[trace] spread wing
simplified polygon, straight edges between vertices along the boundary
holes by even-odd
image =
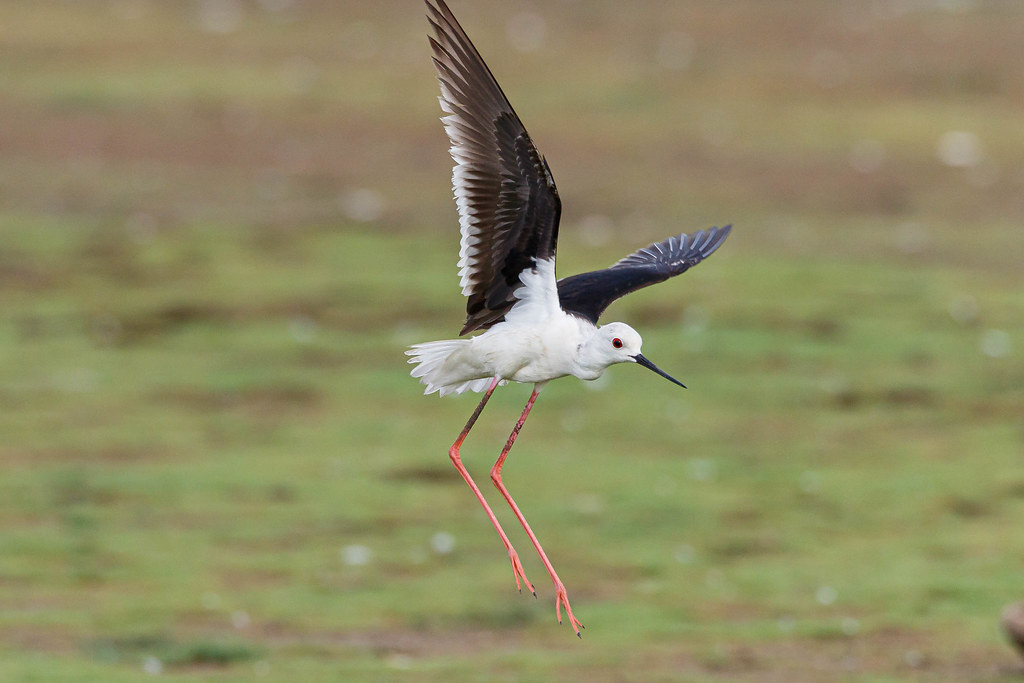
[[[502,320],[514,303],[513,291],[520,286],[520,273],[542,259],[554,259],[561,205],[550,169],[475,47],[443,0],[426,0],[429,20],[434,32],[430,42],[441,88],[440,104],[446,115],[442,120],[451,143],[450,152],[454,160],[453,187],[460,218],[461,235],[459,269],[463,294],[468,297],[466,322],[461,334],[488,327]]]
[[[711,255],[724,241],[731,230],[731,225],[697,232],[692,235],[681,234],[641,249],[619,261],[609,268],[568,277],[558,281],[558,291],[561,307],[567,312],[583,317],[596,325],[601,314],[613,301],[629,293],[681,274]]]

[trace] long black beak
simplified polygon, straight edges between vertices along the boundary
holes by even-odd
[[[641,354],[637,354],[631,357],[640,365],[649,369],[681,387],[686,388],[686,386],[660,369],[648,359]]]

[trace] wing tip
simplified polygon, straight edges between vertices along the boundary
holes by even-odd
[[[705,231],[702,231],[694,235],[694,247],[702,258],[708,257],[721,246],[732,231],[732,224],[727,224],[724,226],[711,228]]]

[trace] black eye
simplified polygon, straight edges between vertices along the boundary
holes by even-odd
[[[613,338],[612,343],[613,347],[617,349],[622,348],[623,344],[623,342],[618,338]]]

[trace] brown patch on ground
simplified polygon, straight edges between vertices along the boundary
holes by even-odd
[[[801,637],[756,643],[721,643],[701,652],[686,652],[668,656],[680,670],[724,680],[791,681],[851,680],[863,676],[886,676],[900,679],[927,680],[1008,680],[1023,672],[1006,652],[981,645],[952,650],[937,645],[924,634],[896,629],[885,629],[873,633],[827,639]]]
[[[453,468],[438,466],[434,467],[426,466],[406,466],[393,468],[384,474],[384,478],[393,481],[438,484],[462,483],[457,476],[453,477]]]
[[[589,681],[640,680],[635,677],[643,671],[673,672],[677,676],[697,676],[709,680],[736,680],[793,682],[855,679],[861,676],[886,676],[899,679],[997,681],[1016,680],[1024,671],[1010,650],[980,643],[952,649],[923,633],[893,627],[862,634],[824,638],[797,636],[762,642],[717,641],[706,636],[672,642],[653,640],[635,650],[627,660],[611,664],[599,656],[575,673]],[[534,647],[562,649],[555,636],[565,637],[562,646],[570,657],[574,647],[588,647],[586,632],[581,646],[560,630],[542,636],[535,630],[399,628],[344,631],[306,631],[278,622],[259,625],[256,640],[272,650],[298,648],[320,650],[325,657],[344,657],[345,651],[361,651],[378,657],[385,666],[417,670],[419,660],[435,662],[456,657],[470,657],[483,652],[515,652]]]
[[[323,395],[313,387],[297,386],[268,386],[246,387],[233,390],[206,390],[194,387],[185,387],[160,391],[154,397],[157,401],[180,408],[203,413],[213,412],[240,411],[258,417],[269,417],[278,416],[287,411],[295,412],[306,415],[320,407],[323,402]]]
[[[993,513],[996,509],[991,500],[984,500],[956,494],[952,494],[941,497],[936,503],[937,512],[950,514],[965,519],[971,519],[984,517]]]
[[[381,629],[357,631],[320,631],[312,632],[297,630],[285,624],[274,622],[260,626],[260,640],[273,648],[308,647],[319,647],[329,652],[340,649],[369,651],[383,658],[397,654],[419,658],[430,658],[463,655],[467,656],[486,650],[515,650],[525,642],[522,631],[504,631],[480,629],[467,630],[397,629]]]
[[[80,639],[68,626],[49,624],[23,624],[0,626],[0,648],[52,654],[66,655],[76,651]]]
[[[923,633],[893,627],[863,634],[831,638],[792,637],[763,642],[717,641],[706,636],[672,642],[653,640],[633,651],[625,661],[611,663],[599,656],[576,672],[590,682],[637,680],[636,676],[645,671],[673,672],[674,676],[694,676],[706,680],[792,682],[858,679],[862,677],[889,677],[901,680],[970,681],[1019,681],[1024,669],[1011,650],[981,643],[953,649]],[[531,648],[564,649],[569,657],[578,648],[588,648],[586,634],[582,644],[560,629],[542,636],[537,630],[509,629],[431,629],[403,628],[352,630],[307,630],[279,622],[255,623],[240,632],[230,625],[230,616],[221,611],[193,611],[181,616],[180,624],[195,640],[197,632],[220,638],[226,633],[242,636],[254,647],[277,651],[298,649],[330,659],[343,658],[354,650],[378,658],[384,667],[417,670],[422,663],[473,657],[485,653],[516,653]],[[0,647],[59,655],[70,654],[90,646],[68,628],[50,625],[0,626]],[[562,635],[564,644],[554,639]]]
[[[52,465],[56,464],[69,465],[121,465],[165,459],[171,452],[161,446],[123,444],[89,449],[83,448],[70,448],[8,449],[0,450],[0,458],[6,465],[19,466]]]
[[[57,279],[47,268],[35,263],[23,254],[10,252],[0,257],[0,285],[6,291],[18,290],[35,292],[44,290],[53,286]]]
[[[282,586],[294,583],[296,578],[293,572],[282,570],[259,569],[247,570],[233,568],[220,572],[220,580],[226,589],[234,593],[247,590],[257,590]],[[285,542],[280,545],[285,546]]]
[[[896,386],[877,390],[863,390],[847,387],[842,387],[828,394],[833,407],[846,410],[851,410],[869,406],[887,406],[895,408],[927,408],[935,406],[941,402],[939,394],[931,388],[919,386]]]
[[[166,333],[190,324],[216,324],[230,321],[233,317],[230,311],[220,306],[184,302],[164,306],[156,309],[123,315],[118,318],[119,332],[118,339],[123,342],[131,342],[155,335]]]

